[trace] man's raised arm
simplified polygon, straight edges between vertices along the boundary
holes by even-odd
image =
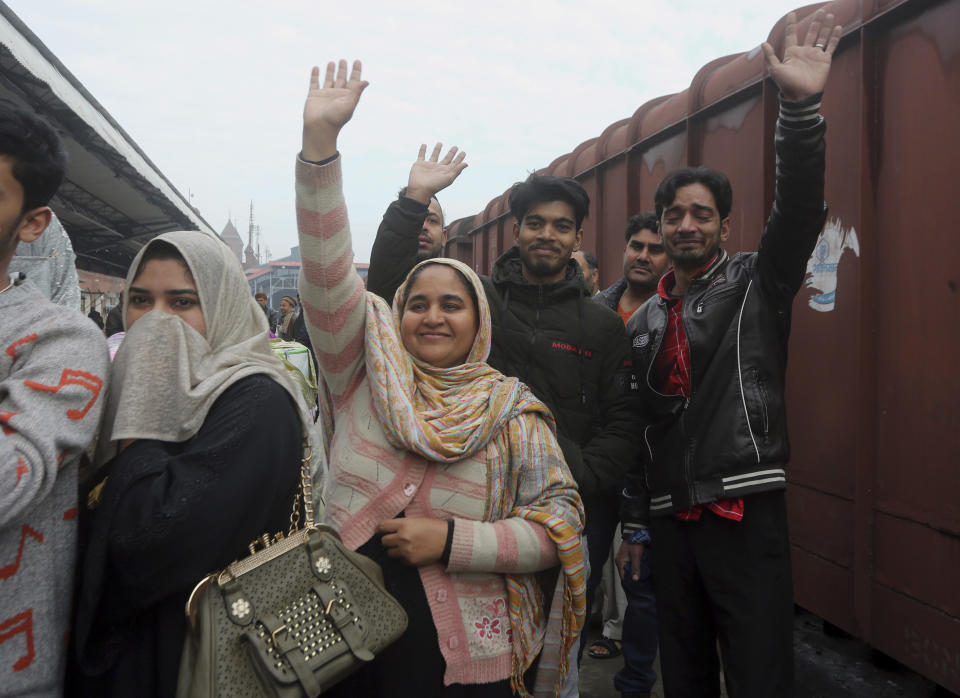
[[[771,76],[780,89],[780,112],[776,127],[775,147],[777,156],[775,199],[759,249],[759,266],[762,283],[773,296],[780,297],[787,306],[801,286],[809,259],[826,217],[824,197],[825,145],[824,137],[826,126],[818,111],[842,28],[834,23],[834,16],[818,10],[812,18],[803,40],[798,39],[795,13],[789,14],[785,30],[783,60],[779,59],[770,44],[764,43],[763,48]]]
[[[372,249],[366,288],[391,303],[396,290],[416,263],[427,258],[440,255],[445,237],[443,229],[443,213],[435,197],[437,193],[450,185],[468,165],[464,160],[466,154],[455,147],[451,148],[443,159],[439,158],[443,144],[436,143],[429,160],[426,156],[426,145],[421,145],[417,159],[411,167],[408,183],[397,200],[390,204],[379,227]]]

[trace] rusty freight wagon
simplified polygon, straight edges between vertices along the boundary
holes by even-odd
[[[954,692],[960,692],[960,332],[960,234],[951,212],[960,202],[960,0],[839,0],[797,10],[802,19],[823,5],[845,26],[822,110],[828,120],[827,224],[808,266],[807,284],[796,299],[791,340],[788,400],[793,450],[788,489],[797,602]],[[764,60],[759,49],[719,59],[703,67],[686,91],[650,101],[540,172],[577,177],[592,197],[591,217],[585,222],[586,244],[598,255],[606,286],[619,275],[624,223],[632,213],[652,209],[654,187],[668,170],[681,165],[712,164],[730,175],[735,193],[729,250],[755,250],[772,200],[774,176],[773,124],[777,114],[776,86],[764,78]],[[451,224],[448,253],[485,272],[514,239],[505,194],[476,215]],[[782,42],[783,20],[768,37],[776,47]]]

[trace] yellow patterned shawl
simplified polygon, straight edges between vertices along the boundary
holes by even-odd
[[[530,430],[507,428],[511,420],[545,419],[555,432],[555,420],[546,406],[517,378],[503,375],[485,363],[491,347],[491,321],[488,303],[480,280],[470,268],[454,259],[436,258],[418,264],[395,294],[392,311],[377,295],[366,293],[365,363],[378,418],[391,444],[445,464],[458,461],[492,445],[500,464],[530,463],[547,451],[563,464],[562,454],[554,439],[547,444],[527,444],[522,436]],[[401,304],[405,289],[416,269],[427,264],[445,264],[458,270],[471,282],[478,300],[479,330],[464,365],[439,369],[410,356],[400,340]],[[517,475],[489,468],[487,521],[519,516],[542,525],[556,545],[563,573],[562,633],[556,692],[567,673],[566,658],[582,627],[585,614],[585,582],[580,536],[584,516],[579,498],[566,511],[542,496],[530,505],[515,507]],[[548,619],[536,574],[506,574],[513,644],[512,686],[520,695],[529,696],[522,677],[542,647]],[[561,466],[548,476],[555,483],[559,477],[575,489],[569,470]]]

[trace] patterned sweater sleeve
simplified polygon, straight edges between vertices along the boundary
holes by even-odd
[[[497,487],[511,488],[517,493],[513,508],[530,507],[546,511],[565,520],[580,533],[583,525],[582,503],[574,481],[551,428],[545,420],[533,414],[524,414],[509,423],[511,444],[525,442],[534,446],[528,451],[513,448],[507,469]],[[447,571],[452,572],[477,572],[522,573],[534,572],[554,567],[558,562],[556,546],[542,525],[513,515],[497,521],[474,521],[455,518],[452,546]]]
[[[348,392],[364,365],[363,347],[366,305],[364,285],[353,265],[353,252],[347,212],[342,190],[341,160],[338,155],[332,162],[321,165],[310,164],[298,158],[296,165],[296,210],[302,263],[299,284],[309,334],[322,373],[336,402]]]
[[[43,301],[44,316],[29,318],[29,325],[20,318],[3,318],[6,324],[0,364],[0,527],[16,520],[50,493],[62,464],[78,458],[93,438],[103,404],[108,363],[105,340],[94,325],[75,313]]]

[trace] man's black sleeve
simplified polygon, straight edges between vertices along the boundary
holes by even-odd
[[[649,460],[646,450],[643,448],[638,451],[638,457],[624,478],[624,486],[620,499],[620,516],[622,537],[627,538],[638,529],[647,527],[649,522],[649,507],[650,495],[646,483],[646,470]]]
[[[775,130],[776,174],[774,202],[758,250],[759,277],[765,290],[774,297],[781,297],[788,306],[802,285],[808,262],[826,220],[827,210],[824,200],[825,138],[826,125],[819,111],[822,92],[798,102],[790,102],[781,98],[780,111]]]
[[[650,465],[650,453],[646,438],[647,427],[658,418],[649,411],[649,406],[639,388],[639,384],[647,367],[638,362],[639,356],[634,352],[628,388],[638,443],[635,458],[631,461],[623,480],[623,487],[620,498],[620,514],[622,537],[627,538],[641,528],[647,528],[649,521],[649,505],[650,497],[647,472]],[[626,327],[627,337],[636,336],[636,325],[633,317]]]
[[[380,225],[372,249],[366,285],[367,290],[379,296],[391,304],[396,290],[403,282],[410,271],[417,263],[418,241],[421,230],[428,211],[427,205],[406,197],[402,196],[388,206]]]
[[[642,425],[632,407],[632,402],[627,388],[631,373],[630,348],[622,321],[615,313],[610,312],[610,320],[603,329],[604,345],[601,351],[603,366],[598,394],[601,430],[581,447],[571,439],[558,434],[558,441],[582,495],[589,496],[620,490],[626,473],[637,459],[640,442],[638,434],[642,432]]]

